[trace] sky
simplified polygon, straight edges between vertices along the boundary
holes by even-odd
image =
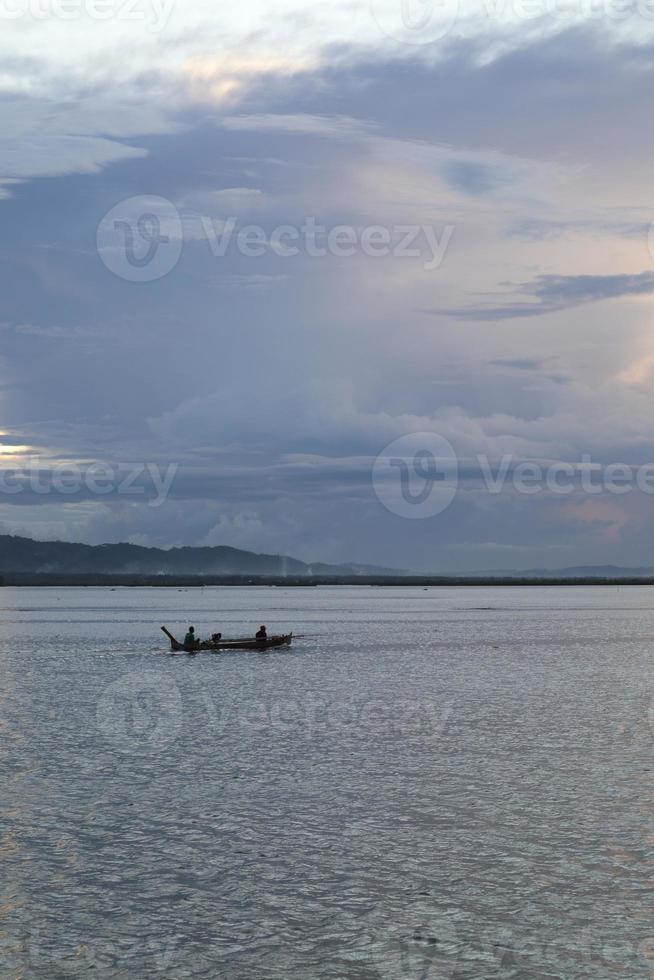
[[[651,98],[654,87],[654,5],[641,0],[393,0],[219,4],[184,0],[1,0],[0,271],[0,533],[96,543],[123,541],[156,546],[221,544],[315,561],[367,563],[419,571],[518,569],[593,564],[654,565],[650,544],[654,522],[654,259]]]

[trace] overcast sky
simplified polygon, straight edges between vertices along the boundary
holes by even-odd
[[[123,540],[152,545],[221,544],[324,561],[353,561],[432,571],[597,564],[653,565],[654,495],[633,484],[596,491],[579,485],[581,471],[624,463],[636,469],[654,461],[654,334],[653,177],[654,8],[645,3],[563,2],[389,0],[220,4],[191,0],[13,0],[1,6],[0,247],[3,303],[0,315],[0,532],[98,543]],[[438,444],[458,458],[458,491],[449,495],[451,478],[433,484],[435,505],[419,513],[424,459],[442,466]],[[515,466],[558,462],[574,467],[570,488],[516,482]],[[93,463],[116,475],[100,493],[85,469]],[[503,468],[507,478],[499,493],[489,492],[488,477]],[[402,497],[400,458],[406,464],[410,491]],[[154,478],[170,481],[156,494]]]

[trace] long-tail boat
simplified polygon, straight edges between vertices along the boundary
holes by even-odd
[[[219,652],[225,650],[263,650],[288,645],[292,643],[293,634],[269,635],[264,640],[251,637],[245,638],[210,640],[198,641],[191,650],[178,641],[166,627],[162,626],[161,630],[169,638],[172,652],[184,652],[188,653],[205,652]]]

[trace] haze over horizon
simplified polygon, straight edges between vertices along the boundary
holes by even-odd
[[[3,312],[0,318],[0,534],[96,543],[127,541],[150,546],[220,545],[335,564],[345,562],[444,572],[594,565],[649,566],[654,496],[644,483],[580,486],[584,472],[624,464],[640,470],[653,464],[654,286],[651,95],[654,76],[654,21],[643,2],[619,17],[615,5],[543,3],[541,17],[527,16],[521,4],[467,3],[432,8],[415,0],[414,21],[401,20],[399,0],[305,5],[285,0],[272,12],[259,0],[221,11],[202,1],[137,5],[138,20],[118,1],[106,20],[87,14],[81,17],[7,16],[0,42],[3,126],[0,183]],[[373,477],[379,454],[408,434],[412,453],[443,436],[458,462],[458,492],[431,516],[386,506]],[[526,487],[514,473],[524,463],[560,469],[545,485]],[[74,487],[74,473],[97,465],[98,481]],[[249,225],[264,230],[247,248],[237,234]],[[505,459],[507,480],[498,493],[488,490]],[[574,484],[560,492],[567,470],[574,467]],[[143,256],[156,232],[151,265]],[[402,229],[413,229],[407,256]]]

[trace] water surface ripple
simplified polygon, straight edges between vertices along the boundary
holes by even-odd
[[[2,770],[0,976],[14,978],[203,978],[238,980],[418,980],[500,977],[654,977],[654,929],[651,916],[652,786],[654,588],[456,589],[0,589],[0,766]],[[252,633],[259,623],[308,635],[286,652],[166,656],[160,624],[181,634],[190,621],[203,636],[218,626],[226,634]]]

